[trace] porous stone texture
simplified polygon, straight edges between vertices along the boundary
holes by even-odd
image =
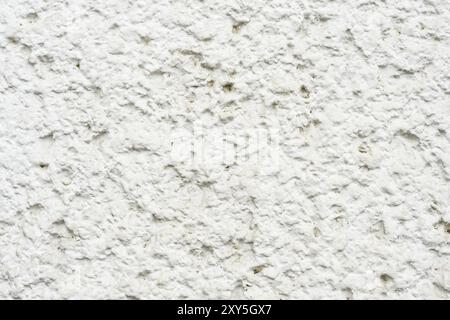
[[[300,0],[203,0],[95,0],[1,0],[0,13],[0,299],[151,299],[155,298],[380,299],[447,299],[450,294],[450,1],[446,0]]]

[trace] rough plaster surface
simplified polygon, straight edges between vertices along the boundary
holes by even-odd
[[[85,1],[1,0],[0,13],[0,298],[141,298],[265,298],[284,299],[449,298],[450,292],[450,4],[449,0],[323,1],[264,0],[240,1],[127,1],[123,0]]]

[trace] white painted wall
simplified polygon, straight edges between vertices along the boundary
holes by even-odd
[[[248,1],[194,0],[115,1],[2,0],[0,10],[0,298],[262,298],[285,299],[449,298],[450,286],[450,3],[446,0],[327,1],[257,0]]]

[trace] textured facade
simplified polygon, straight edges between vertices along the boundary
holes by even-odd
[[[447,299],[450,294],[450,4],[449,0],[339,0],[163,1],[0,0],[0,299],[110,299],[194,298],[327,299]]]

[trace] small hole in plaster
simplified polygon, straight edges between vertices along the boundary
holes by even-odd
[[[386,274],[381,274],[380,277],[381,280],[386,283],[389,282],[393,281],[393,279],[390,275]]]
[[[143,43],[146,45],[150,45],[149,44],[151,41],[150,37],[146,36],[141,36],[140,39],[142,42]]]
[[[303,84],[300,88],[300,92],[303,97],[307,99],[308,98],[310,97],[310,92]]]
[[[48,163],[39,163],[39,167],[42,169],[47,169],[49,165]]]
[[[259,265],[252,268],[254,274],[260,273],[265,267],[264,265]]]
[[[234,88],[234,84],[230,82],[227,83],[223,85],[223,90],[226,92],[231,92]]]
[[[232,32],[236,34],[239,33],[242,27],[248,23],[246,22],[239,22],[234,24],[233,24],[232,28]]]
[[[34,22],[38,20],[39,17],[37,13],[33,12],[28,14],[27,13],[26,17],[30,22]]]
[[[362,144],[358,147],[358,151],[361,153],[368,153],[369,151],[369,146],[368,148],[367,144],[364,143]]]
[[[17,44],[19,43],[19,39],[15,37],[11,36],[12,37],[8,37],[7,40],[13,44]]]
[[[352,300],[353,298],[353,291],[352,289],[347,287],[348,288],[344,288],[343,291],[345,296],[347,300]]]
[[[315,227],[314,226],[313,232],[315,237],[317,237],[321,235],[321,232],[319,228]]]
[[[54,62],[54,58],[51,55],[45,54],[41,55],[40,55],[37,57],[39,61],[45,64],[49,64]]]

